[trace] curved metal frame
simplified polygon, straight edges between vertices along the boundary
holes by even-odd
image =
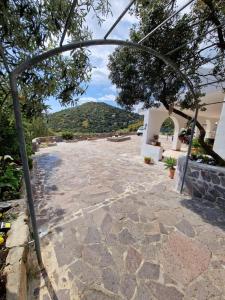
[[[68,51],[80,48],[87,47],[102,45],[112,45],[125,46],[138,49],[139,50],[147,52],[152,55],[162,60],[182,77],[186,83],[190,92],[197,101],[197,97],[191,82],[185,74],[177,67],[173,61],[164,55],[159,53],[153,49],[139,44],[127,41],[119,40],[112,40],[100,39],[98,40],[92,40],[82,41],[76,42],[61,46],[45,52],[41,54],[29,59],[22,63],[17,67],[10,73],[10,84],[13,101],[14,112],[20,148],[21,158],[23,167],[27,196],[28,205],[30,214],[35,244],[35,248],[39,265],[43,267],[38,231],[36,221],[33,199],[29,168],[28,163],[25,140],[24,131],[22,123],[21,113],[18,93],[17,78],[23,71],[30,68],[38,63],[55,55]],[[185,178],[185,171],[184,176]]]

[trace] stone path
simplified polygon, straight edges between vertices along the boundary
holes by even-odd
[[[45,300],[52,299],[65,300],[69,299],[96,300],[124,299],[141,300],[188,300],[192,299],[203,300],[207,299],[220,300],[225,298],[225,213],[220,209],[205,201],[193,200],[173,192],[174,181],[170,180],[162,164],[150,166],[144,164],[139,155],[140,137],[133,137],[129,142],[113,143],[102,140],[72,143],[61,143],[54,147],[43,149],[36,155],[35,178],[34,178],[38,224],[41,234],[46,235],[41,240],[44,264],[47,270],[40,278],[34,277],[30,284],[30,299],[38,299]]]

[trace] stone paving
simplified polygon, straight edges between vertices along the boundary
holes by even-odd
[[[48,300],[52,299],[65,300],[69,299],[94,300],[126,299],[139,300],[187,300],[191,299],[203,300],[207,299],[220,300],[225,298],[225,212],[206,201],[196,201],[180,195],[173,191],[174,181],[169,179],[163,164],[155,165],[145,165],[139,154],[140,137],[132,136],[131,140],[119,143],[113,143],[105,140],[85,141],[74,143],[60,143],[54,147],[42,149],[38,152],[34,169],[35,201],[40,233],[45,236],[41,239],[43,258],[46,271],[30,280],[30,299]]]

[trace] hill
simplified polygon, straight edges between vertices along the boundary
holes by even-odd
[[[48,123],[50,128],[55,132],[68,131],[84,133],[98,133],[115,131],[120,129],[127,128],[131,124],[135,123],[143,119],[143,117],[135,113],[129,112],[119,108],[114,107],[102,102],[101,103],[93,102],[89,102],[74,108],[69,108],[49,115]]]

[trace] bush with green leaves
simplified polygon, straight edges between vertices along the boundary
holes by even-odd
[[[74,134],[72,132],[66,131],[68,132],[63,132],[62,134],[62,138],[66,140],[72,140],[74,138]]]
[[[176,159],[171,157],[167,158],[166,158],[164,162],[165,166],[165,169],[175,169],[175,167],[177,163]]]
[[[196,148],[200,148],[201,146],[198,139],[196,138],[195,137],[192,141],[192,147]]]
[[[22,172],[21,167],[16,164],[13,159],[10,155],[6,155],[4,156],[0,156],[0,200],[7,200],[14,199],[18,197],[19,197],[21,184],[22,180]]]

